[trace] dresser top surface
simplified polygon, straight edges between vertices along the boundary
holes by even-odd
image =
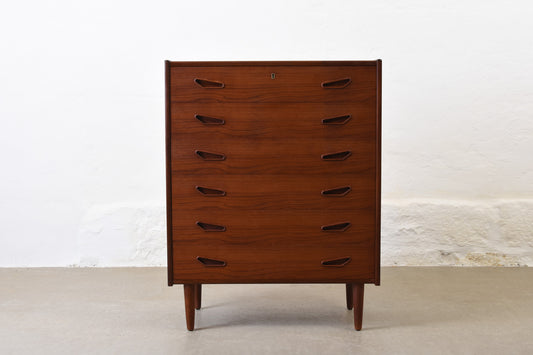
[[[315,61],[171,61],[167,60],[166,62],[170,67],[191,66],[202,66],[200,67],[209,66],[376,66],[381,59],[376,60],[362,61],[332,61],[334,60],[322,61],[317,60]]]

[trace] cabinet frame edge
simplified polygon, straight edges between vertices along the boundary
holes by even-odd
[[[167,60],[165,62],[165,146],[166,168],[166,203],[167,249],[167,262],[168,286],[174,285],[173,264],[173,248],[172,244],[173,239],[172,210],[172,199],[171,164],[171,124],[170,79],[170,72],[171,62]]]
[[[376,79],[377,83],[376,104],[376,219],[375,260],[375,280],[374,284],[377,286],[380,285],[380,266],[381,258],[380,260],[381,246],[381,144],[382,126],[381,128],[382,113],[381,109],[382,103],[382,60],[378,59],[376,62]]]

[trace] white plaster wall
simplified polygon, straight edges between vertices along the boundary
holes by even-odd
[[[383,59],[383,265],[533,265],[533,243],[533,5],[528,1],[447,0],[443,1],[289,1],[100,1],[26,1],[0,4],[0,266],[80,266],[165,265],[163,60],[314,60]]]

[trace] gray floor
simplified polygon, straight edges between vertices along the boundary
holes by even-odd
[[[353,313],[345,309],[344,285],[204,285],[203,310],[197,311],[196,330],[189,333],[185,327],[182,286],[166,287],[166,269],[157,268],[81,269],[0,269],[0,354],[7,354],[324,354],[378,353],[391,354],[533,354],[533,268],[383,268],[382,286],[366,285],[363,329],[360,333],[353,330]]]

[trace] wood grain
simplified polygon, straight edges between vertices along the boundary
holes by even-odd
[[[172,103],[183,102],[197,103],[214,102],[277,102],[281,103],[294,102],[344,102],[348,100],[363,101],[375,97],[376,87],[376,67],[362,66],[330,66],[326,67],[316,66],[309,67],[279,66],[250,66],[248,67],[189,67],[171,68],[171,98]],[[343,89],[326,89],[320,86],[322,82],[346,77],[350,77],[353,81]],[[195,77],[225,83],[222,89],[202,88],[194,82]],[[271,73],[275,73],[275,79],[271,79]]]
[[[275,210],[320,209],[325,211],[336,210],[346,210],[371,209],[375,207],[374,175],[369,173],[356,175],[312,175],[304,180],[298,175],[184,175],[173,178],[172,205],[175,210],[202,210],[207,208],[230,209],[252,209]],[[321,194],[322,190],[337,188],[348,185],[352,190],[343,197],[328,197]],[[205,187],[224,191],[226,195],[219,197],[205,197],[197,191],[196,186]]]
[[[226,282],[230,283],[283,282],[346,282],[346,280],[358,280],[373,281],[374,274],[373,259],[373,236],[369,235],[367,239],[362,241],[328,242],[320,241],[314,238],[296,243],[288,238],[284,238],[281,234],[277,234],[268,239],[247,243],[226,243],[220,240],[174,241],[174,274],[176,283],[213,283]],[[351,257],[351,261],[342,267],[327,267],[320,264],[324,260],[331,260],[347,256]],[[223,267],[207,267],[195,260],[199,256],[223,261],[227,264]]]
[[[340,234],[347,234],[348,238],[359,239],[359,235],[375,235],[375,217],[373,208],[362,210],[353,209],[332,211],[328,212],[321,210],[295,210],[229,209],[207,208],[202,210],[174,210],[173,215],[174,236],[175,240],[193,240],[197,238],[207,238],[212,234],[217,234],[213,237],[229,242],[248,241],[267,239],[272,235],[277,233],[298,242],[305,241],[312,237],[317,237],[324,241],[341,237]],[[352,224],[345,232],[323,232],[320,226],[348,221]],[[225,232],[206,232],[196,225],[197,220],[226,227]]]
[[[282,137],[286,139],[313,138],[323,138],[329,140],[344,138],[350,138],[354,140],[371,140],[375,135],[376,124],[375,120],[376,112],[375,97],[363,102],[338,103],[332,104],[316,103],[290,103],[282,105],[275,103],[177,103],[172,105],[172,133],[186,133],[193,136],[200,135],[209,135],[213,141],[226,138],[250,137],[255,138],[277,138]],[[343,125],[322,125],[322,119],[345,115],[351,114],[351,120]],[[196,114],[219,118],[225,121],[223,125],[205,125],[195,118]]]
[[[172,173],[180,176],[186,174],[286,174],[359,174],[375,170],[375,143],[368,141],[354,141],[343,137],[335,140],[319,139],[265,139],[249,137],[226,139],[211,140],[207,134],[192,136],[185,134],[172,134],[171,154],[172,158],[171,165]],[[224,154],[226,158],[222,161],[206,161],[201,159],[195,154],[196,150],[210,151]],[[352,151],[351,157],[342,161],[323,161],[321,155],[348,150]]]

